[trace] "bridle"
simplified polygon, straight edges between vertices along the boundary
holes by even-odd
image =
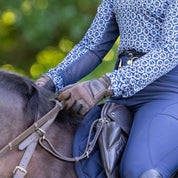
[[[105,121],[102,119],[95,120],[92,125],[90,129],[90,130],[86,147],[84,153],[80,155],[82,156],[72,158],[61,155],[63,154],[58,153],[51,143],[46,137],[45,139],[45,134],[48,129],[50,126],[54,121],[58,113],[63,109],[65,105],[65,101],[60,102],[56,100],[55,99],[56,104],[55,107],[40,119],[10,142],[0,150],[0,158],[7,152],[11,150],[16,146],[18,146],[19,150],[24,150],[25,148],[25,151],[21,160],[18,166],[16,166],[13,172],[13,178],[22,178],[27,174],[27,170],[26,169],[29,163],[35,149],[38,143],[47,151],[54,156],[59,159],[68,162],[78,162],[86,158],[88,158],[94,147],[103,127]],[[95,134],[93,138],[92,140],[91,138],[92,132],[95,128],[96,130]],[[47,142],[45,143],[49,146],[44,146],[43,142]]]

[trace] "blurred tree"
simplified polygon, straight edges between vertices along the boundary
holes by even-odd
[[[56,66],[66,55],[72,48],[84,35],[87,29],[95,16],[97,7],[101,1],[97,0],[32,0],[0,0],[0,68],[22,74],[34,79],[37,79],[41,73],[45,73],[49,69]],[[115,58],[112,51],[108,54],[109,58],[106,57],[106,61]],[[102,64],[106,70],[108,68],[106,64]],[[99,70],[104,72],[102,65]],[[92,75],[99,75],[97,72]],[[115,51],[115,48],[111,49]]]

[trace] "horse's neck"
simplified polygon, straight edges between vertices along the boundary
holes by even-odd
[[[75,129],[70,128],[72,129],[67,128],[61,124],[55,124],[55,123],[51,125],[51,127],[47,132],[46,137],[48,137],[52,143],[53,143],[57,150],[58,150],[63,153],[64,153],[64,155],[71,157],[72,155],[72,148],[73,138],[75,134]]]
[[[6,93],[5,91],[1,92],[0,90],[0,121],[1,125],[0,134],[1,137],[0,148],[5,145],[15,137],[19,134],[33,122],[25,118],[25,115],[23,99],[20,97],[14,94],[12,94],[8,92]]]
[[[44,178],[51,177],[49,178],[55,177],[64,178],[62,177],[71,178],[77,178],[75,171],[74,164],[72,163],[65,162],[57,159],[52,155],[45,151],[45,150],[38,146],[33,155],[33,159],[31,160],[29,165],[30,169],[30,170],[27,176],[30,178],[35,176],[33,175],[39,175],[38,178]],[[69,157],[72,157],[72,145],[74,134],[75,131],[73,129],[69,130],[68,130],[63,126],[59,124],[53,123],[47,131],[46,136],[50,141],[59,153]],[[42,166],[37,171],[36,166],[40,166],[38,165]]]
[[[0,122],[1,126],[0,133],[0,149],[7,144],[14,138],[25,130],[29,126],[34,122],[26,118],[26,107],[24,102],[24,98],[22,98],[18,95],[3,91],[3,93],[0,88]],[[64,177],[77,178],[74,168],[74,164],[64,162],[56,159],[40,147],[38,145],[37,148],[33,154],[33,156],[27,168],[28,173],[27,176],[29,178],[38,176],[38,178],[56,177],[60,177],[60,178]],[[72,143],[74,132],[73,130],[66,130],[64,126],[53,123],[47,132],[47,136],[54,145],[58,151],[67,156],[72,156]],[[5,154],[0,160],[1,164],[0,165],[0,177],[12,177],[12,171],[19,163],[23,155],[23,151],[17,151],[17,148],[14,148],[13,150]]]

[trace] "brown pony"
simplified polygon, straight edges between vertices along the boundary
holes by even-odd
[[[11,73],[0,70],[0,137],[0,149],[6,145],[12,140],[26,129],[33,124],[33,122],[39,119],[50,110],[54,107],[54,102],[49,99],[49,97],[52,94],[43,88],[37,87],[32,81],[24,77]],[[57,159],[52,156],[38,145],[27,168],[28,173],[27,173],[26,177],[45,178],[52,178],[56,177],[67,178],[77,178],[75,171],[73,163],[69,163],[61,161]],[[67,156],[72,156],[72,143],[75,131],[76,125],[77,125],[73,118],[65,114],[59,113],[55,121],[51,126],[48,131],[46,135],[59,152]],[[13,176],[12,172],[16,166],[18,166],[21,159],[23,155],[24,151],[19,151],[17,146],[10,151],[4,154],[0,159],[0,178],[7,178]]]

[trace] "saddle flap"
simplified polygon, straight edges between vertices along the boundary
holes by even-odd
[[[102,161],[104,166],[107,177],[114,178],[119,176],[119,167],[122,155],[127,141],[130,130],[130,129],[132,122],[132,115],[128,108],[122,105],[120,105],[116,103],[106,102],[102,108],[101,114],[101,118],[105,120],[102,131],[99,137],[99,146],[101,154]]]
[[[112,120],[116,122],[122,129],[127,135],[129,135],[133,119],[131,111],[125,106],[124,105],[120,105],[116,103],[109,103],[105,104],[102,111],[103,111],[102,116],[103,117],[107,117]]]

